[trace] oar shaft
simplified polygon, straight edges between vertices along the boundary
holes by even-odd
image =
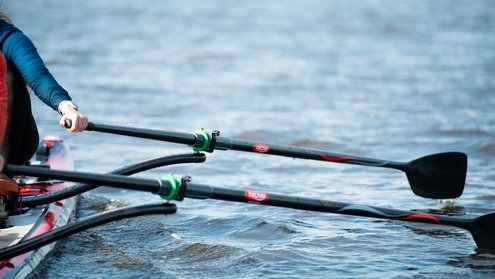
[[[102,185],[133,190],[145,191],[153,193],[157,193],[163,191],[160,180],[153,180],[107,174],[100,174],[81,172],[75,172],[58,170],[54,170],[37,167],[33,167],[7,164],[4,168],[3,172],[7,174],[17,175],[19,174],[47,178],[66,180],[70,181]],[[167,187],[166,191],[170,191]]]
[[[384,160],[345,154],[310,148],[292,146],[233,139],[221,136],[217,136],[212,144],[211,148],[218,150],[234,150],[254,153],[267,154],[294,158],[315,160],[340,163],[380,167],[397,168],[398,163]],[[122,127],[113,125],[97,124],[90,122],[86,130],[143,138],[190,145],[191,146],[202,146],[201,139],[192,133],[185,133],[138,128]]]
[[[377,159],[333,152],[324,150],[286,145],[275,144],[252,141],[232,139],[218,136],[216,140],[214,148],[222,150],[234,150],[255,153],[265,154],[289,157],[302,159],[306,159],[331,162],[381,167],[388,167],[393,162]]]
[[[215,187],[207,185],[192,183],[188,183],[185,197],[200,199],[212,199],[248,203],[255,203],[272,206],[304,210],[341,214],[365,217],[416,222],[424,223],[450,225],[465,228],[467,223],[473,220],[425,213],[400,210],[339,202],[294,196],[271,194],[259,191],[243,190]]]
[[[212,199],[248,203],[256,203],[265,205],[305,210],[384,219],[454,226],[469,230],[480,248],[495,249],[495,241],[492,241],[495,230],[491,225],[495,219],[494,214],[487,215],[473,219],[460,218],[430,214],[421,212],[406,211],[369,206],[330,201],[294,196],[271,194],[259,191],[231,189],[215,187],[187,182],[185,186],[186,178],[179,182],[172,182],[166,179],[154,180],[117,176],[119,175],[86,173],[46,169],[34,167],[11,165],[4,166],[4,172],[8,174],[19,174],[96,184],[128,189],[146,191],[162,195],[166,199],[170,199],[186,197],[200,199]]]
[[[89,122],[86,130],[116,134],[184,144],[191,146],[193,150],[211,152],[215,150],[232,150],[280,156],[329,162],[396,169],[404,172],[408,179],[411,189],[416,195],[427,198],[442,199],[450,199],[459,197],[462,193],[464,188],[467,166],[467,155],[460,152],[446,152],[424,156],[409,162],[398,162],[333,152],[317,149],[302,147],[256,142],[258,141],[238,140],[220,136],[219,132],[209,132],[202,130],[191,133],[183,133],[124,127],[109,125],[96,124]]]
[[[265,193],[260,191],[242,190],[213,187],[208,185],[204,185],[192,183],[188,183],[185,196],[190,198],[205,199],[214,199],[228,201],[248,203],[255,203],[272,206],[311,211],[323,212],[373,218],[442,225],[452,226],[464,229],[469,231],[473,237],[478,247],[482,249],[495,249],[495,213],[485,215],[474,218],[461,218],[449,216],[431,214],[422,212],[408,211],[385,208],[363,205],[338,202],[294,196],[289,196]]]
[[[186,197],[202,199],[213,199],[249,203],[259,203],[265,205],[305,210],[369,217],[429,223],[445,224],[463,227],[464,219],[446,216],[434,215],[425,213],[406,211],[345,203],[287,195],[271,194],[259,191],[243,190],[214,187],[207,185],[192,183],[187,183],[187,187],[185,193]],[[21,166],[8,164],[4,168],[4,172],[10,174],[19,174],[49,178],[96,184],[141,191],[145,191],[165,195],[171,191],[170,185],[165,181],[128,177],[117,175],[88,173],[46,169],[37,167]]]
[[[97,124],[89,122],[86,130],[91,131],[103,132],[108,133],[148,139],[157,140],[182,144],[193,145],[197,142],[197,138],[194,134],[190,133],[186,133],[154,130],[139,128],[122,127],[111,125]]]
[[[190,163],[201,163],[206,160],[206,156],[202,153],[193,153],[189,154],[183,154],[164,156],[146,160],[116,169],[108,174],[124,175],[128,176],[151,169],[175,164]],[[95,184],[82,183],[80,184],[74,185],[68,188],[54,192],[40,195],[28,196],[23,197],[22,202],[23,206],[30,207],[49,203],[66,198],[72,197],[99,187],[101,185]]]

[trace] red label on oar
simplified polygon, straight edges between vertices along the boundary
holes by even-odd
[[[338,162],[352,160],[355,158],[349,157],[332,157],[327,155],[321,154],[319,154],[324,160],[334,162]]]
[[[269,199],[269,195],[267,193],[256,191],[254,191],[248,190],[244,192],[244,195],[247,200],[255,202],[263,202]]]
[[[270,151],[270,147],[268,145],[264,144],[255,144],[253,147],[253,151],[259,153],[268,153]]]
[[[423,213],[416,213],[418,214],[413,214],[402,218],[398,218],[398,220],[405,220],[405,221],[413,219],[428,219],[438,224],[441,224],[441,221],[437,218],[436,217],[429,214]]]

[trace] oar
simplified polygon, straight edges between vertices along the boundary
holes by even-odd
[[[120,176],[116,175],[87,173],[44,169],[34,167],[7,165],[4,170],[10,174],[22,174],[50,178],[105,185],[137,190],[147,191],[159,194],[167,200],[180,200],[186,197],[198,199],[213,199],[246,203],[250,203],[312,211],[325,212],[375,218],[453,226],[465,229],[470,231],[478,247],[482,249],[495,250],[495,212],[474,218],[464,218],[384,208],[307,198],[303,196],[290,196],[275,194],[270,194],[261,191],[230,189],[188,182],[184,177],[180,180],[171,175],[158,180],[153,180]]]
[[[298,158],[340,163],[396,169],[405,172],[412,190],[418,196],[435,199],[448,199],[460,197],[464,189],[467,169],[467,155],[461,152],[448,152],[429,155],[407,162],[397,162],[345,154],[316,149],[258,142],[254,141],[238,140],[219,136],[217,132],[209,132],[202,130],[195,133],[185,133],[165,131],[97,124],[89,122],[86,130],[164,141],[185,144],[192,146],[194,150],[211,152],[216,149],[221,150],[234,150]]]
[[[111,174],[126,175],[130,175],[148,170],[154,168],[175,164],[192,163],[201,163],[206,160],[206,156],[201,153],[192,153],[190,154],[183,154],[163,156],[146,160],[119,168],[109,173]],[[27,196],[23,196],[22,201],[22,207],[31,207],[50,203],[78,195],[101,186],[96,184],[78,184],[64,189],[46,194]]]

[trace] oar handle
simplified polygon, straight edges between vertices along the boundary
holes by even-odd
[[[115,125],[96,124],[89,121],[86,130],[91,131],[103,132],[108,133],[148,139],[155,140],[165,141],[169,142],[185,144],[190,145],[195,145],[197,142],[197,137],[192,133],[185,133],[165,131],[154,130],[150,129],[136,128],[113,126]]]
[[[22,174],[23,175],[72,181],[109,186],[133,190],[145,191],[161,195],[167,195],[170,193],[171,189],[170,185],[165,181],[121,176],[121,175],[89,173],[47,169],[38,167],[24,166],[10,164],[6,164],[4,168],[3,172],[7,174],[16,175]]]
[[[136,163],[124,166],[120,168],[116,169],[109,173],[110,174],[131,176],[130,175],[152,169],[169,165],[188,163],[201,163],[206,160],[206,156],[202,153],[192,153],[190,154],[182,154],[165,156],[149,159]],[[23,197],[22,205],[28,207],[36,206],[53,202],[59,200],[75,196],[82,193],[92,190],[100,186],[99,184],[93,184],[81,183],[65,189],[45,194]]]

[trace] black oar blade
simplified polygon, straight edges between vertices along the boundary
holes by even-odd
[[[495,250],[495,213],[491,213],[486,215],[478,217],[472,222],[468,228],[472,235],[478,247],[478,248],[482,249]]]
[[[430,155],[411,161],[405,171],[412,189],[415,194],[422,197],[437,199],[447,199],[456,198],[462,195],[465,183],[467,168],[467,155],[461,152],[449,152]]]

